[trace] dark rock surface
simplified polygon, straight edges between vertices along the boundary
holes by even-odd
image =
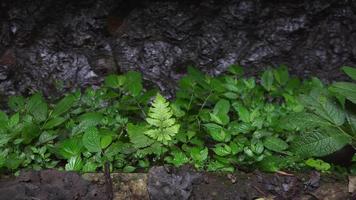
[[[225,0],[220,1],[206,0],[183,1],[173,0],[167,1],[147,0],[143,1],[89,0],[72,1],[42,0],[35,1],[3,0],[0,4],[0,95],[27,94],[38,90],[44,92],[46,96],[60,94],[64,91],[99,83],[104,75],[114,72],[124,72],[130,70],[139,70],[144,74],[144,78],[157,84],[162,90],[171,91],[176,85],[174,81],[186,73],[186,65],[194,65],[206,72],[213,74],[220,74],[231,64],[242,64],[251,75],[267,67],[282,64],[288,65],[293,73],[300,76],[316,75],[325,80],[344,79],[338,68],[344,65],[356,66],[356,2],[351,0]]]
[[[202,181],[202,176],[201,174],[187,168],[178,169],[171,167],[165,167],[159,166],[161,167],[152,167],[149,172],[148,177],[148,181],[147,186],[149,195],[151,200],[164,200],[168,199],[175,200],[188,200],[190,197],[194,186]]]

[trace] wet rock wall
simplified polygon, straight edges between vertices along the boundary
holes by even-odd
[[[120,73],[130,70],[140,70],[147,81],[156,84],[167,93],[172,92],[176,85],[175,81],[185,74],[187,65],[193,65],[206,72],[216,74],[222,73],[230,64],[241,64],[249,74],[255,74],[269,66],[287,64],[293,74],[303,77],[313,75],[329,81],[344,79],[338,68],[344,65],[356,66],[356,2],[351,0],[225,0],[221,1],[205,0],[184,1],[172,0],[167,1],[147,0],[140,1],[110,0],[61,1],[49,0],[28,1],[24,0],[3,0],[0,4],[0,95],[5,96],[15,94],[29,94],[35,91],[41,91],[47,96],[55,96],[63,92],[100,83],[102,77],[110,73]]]

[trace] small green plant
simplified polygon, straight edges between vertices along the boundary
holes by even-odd
[[[145,134],[157,141],[167,145],[179,131],[179,124],[176,124],[176,120],[173,117],[173,113],[170,107],[169,106],[169,102],[167,102],[165,98],[159,94],[158,93],[152,105],[149,110],[148,116],[146,119],[147,123],[150,125],[150,129],[145,132]]]
[[[170,100],[161,95],[157,89],[147,90],[143,87],[141,74],[133,71],[120,75],[111,75],[105,78],[104,85],[98,88],[88,88],[83,92],[74,92],[66,95],[56,103],[47,103],[41,94],[35,94],[27,98],[19,96],[9,97],[8,104],[9,112],[0,111],[0,170],[7,172],[14,172],[24,168],[40,169],[47,168],[57,168],[70,171],[91,172],[100,170],[106,162],[111,162],[111,169],[115,171],[132,172],[139,168],[146,169],[152,165],[167,163],[178,167],[186,164],[190,164],[201,170],[233,172],[238,168],[258,169],[271,172],[287,169],[301,169],[310,167],[322,171],[330,171],[330,165],[316,158],[330,154],[348,144],[355,145],[356,129],[356,115],[354,111],[356,91],[356,84],[349,82],[335,82],[327,87],[317,78],[302,81],[295,77],[290,76],[285,66],[265,70],[260,77],[243,77],[243,67],[232,65],[224,75],[214,77],[204,74],[192,67],[188,67],[188,74],[180,80],[175,98]],[[355,81],[356,73],[355,68],[345,67],[343,71]]]

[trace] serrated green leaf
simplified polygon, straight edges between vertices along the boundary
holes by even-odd
[[[93,127],[88,129],[87,129],[84,134],[82,140],[84,146],[89,152],[93,152],[93,153],[97,152],[101,152],[101,138],[97,129]]]
[[[272,151],[278,152],[282,152],[288,148],[288,144],[283,140],[279,138],[271,136],[264,139],[263,144],[266,148]]]
[[[180,126],[181,125],[177,124],[175,118],[173,118],[173,113],[169,105],[169,103],[163,96],[158,93],[149,110],[148,116],[146,119],[147,122],[150,126],[149,130],[145,131],[144,133],[151,138],[166,145],[172,140],[174,136],[178,133]]]
[[[54,108],[53,112],[51,113],[51,117],[54,118],[55,118],[65,113],[71,108],[74,103],[76,99],[76,97],[75,96],[70,94],[71,95],[69,95],[65,97],[57,103],[55,107]]]
[[[342,67],[342,70],[350,77],[354,80],[356,80],[356,69],[352,67],[351,67],[346,66]]]
[[[34,117],[36,121],[40,122],[45,121],[47,117],[48,107],[47,103],[44,102],[43,97],[39,94],[38,93],[32,96],[31,96],[26,106],[28,112]]]
[[[351,137],[346,136],[342,133],[338,129],[329,127],[331,128],[326,128],[318,130],[315,130],[303,133],[299,136],[295,138],[291,147],[292,151],[301,156],[306,157],[321,157],[332,153],[340,149],[351,142]]]
[[[189,159],[185,154],[184,152],[180,151],[174,151],[171,153],[172,157],[167,157],[165,160],[169,163],[173,164],[176,168],[177,167],[181,166],[185,164],[189,161]]]
[[[290,114],[285,117],[282,118],[279,123],[280,127],[286,130],[300,130],[313,129],[318,127],[322,127],[329,126],[332,124],[330,122],[312,113],[300,112],[298,113],[294,113]]]
[[[301,95],[300,99],[303,104],[308,107],[312,110],[319,116],[338,126],[341,126],[345,121],[345,114],[339,105],[337,104],[331,99],[321,94],[317,91],[314,90],[311,94],[307,96],[305,95]]]
[[[330,90],[337,93],[341,95],[355,104],[356,104],[356,85],[355,83],[343,82],[335,82],[330,88]]]
[[[144,134],[147,130],[147,127],[142,125],[136,125],[129,123],[127,126],[127,132],[131,142],[135,148],[143,148],[149,146],[155,142]]]

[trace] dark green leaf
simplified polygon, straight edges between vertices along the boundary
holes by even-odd
[[[272,89],[273,84],[274,80],[273,74],[271,70],[266,70],[262,75],[261,80],[261,84],[267,91],[271,91]]]
[[[326,128],[318,130],[314,130],[309,132],[306,132],[297,137],[293,142],[292,149],[294,152],[301,156],[308,157],[314,157],[312,156],[319,157],[324,156],[332,153],[342,148],[347,144],[351,142],[351,137],[346,136],[342,133],[338,129],[329,127],[331,128]]]
[[[142,81],[141,74],[137,72],[131,71],[127,73],[125,77],[126,77],[125,86],[126,90],[128,90],[132,96],[138,96],[141,92],[143,87],[142,85]]]
[[[74,103],[76,99],[77,98],[73,95],[69,95],[65,97],[60,101],[59,102],[55,107],[51,115],[52,118],[55,118],[65,113],[71,108]]]
[[[266,138],[265,138],[263,142],[264,146],[268,149],[277,152],[282,152],[288,148],[288,144],[286,142],[281,139],[276,137],[271,136]]]
[[[39,94],[38,93],[34,95],[30,97],[30,98],[27,105],[27,110],[35,119],[37,121],[41,122],[46,120],[47,116],[48,108],[47,103],[44,102],[43,97]]]
[[[84,146],[89,152],[93,152],[93,153],[97,152],[101,152],[101,138],[97,129],[93,127],[92,128],[88,128],[85,132],[83,136],[82,141]]]
[[[66,119],[62,117],[58,117],[54,118],[48,121],[43,127],[43,129],[52,129],[62,124],[66,121]]]
[[[147,129],[147,127],[142,125],[136,125],[129,123],[127,126],[127,132],[131,142],[135,148],[143,148],[151,145],[154,141],[148,137],[144,134]]]
[[[125,81],[125,76],[119,75],[110,75],[105,78],[105,86],[108,87],[116,89],[119,88],[124,85]]]
[[[342,67],[342,70],[350,77],[354,80],[356,80],[356,68],[345,66],[346,67]]]

